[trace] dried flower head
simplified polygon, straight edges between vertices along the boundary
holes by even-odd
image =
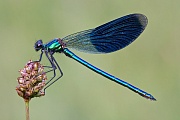
[[[45,72],[43,72],[44,69],[42,65],[38,62],[33,62],[31,59],[25,66],[24,68],[19,71],[21,75],[22,76],[17,78],[18,82],[19,85],[16,88],[16,90],[19,96],[24,98],[24,100],[29,100],[34,97],[39,97],[44,95],[44,92],[42,92],[44,85],[45,87],[45,82],[47,79]]]

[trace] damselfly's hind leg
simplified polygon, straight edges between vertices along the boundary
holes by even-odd
[[[46,51],[41,51],[40,57],[38,61],[32,61],[35,62],[41,62],[43,54],[44,52],[49,61],[51,65],[52,66],[42,66],[45,68],[49,68],[51,69],[47,71],[44,73],[48,73],[53,71],[53,75],[51,79],[46,82],[45,88],[41,91],[43,95],[44,94],[45,96],[45,90],[50,86],[53,84],[59,79],[63,76],[63,73],[60,67],[57,62],[53,56],[53,53]],[[60,76],[54,80],[55,76],[56,77],[56,73],[57,67],[60,73]]]
[[[48,73],[52,71],[53,71],[53,77],[49,80],[47,81],[45,87],[42,92],[43,92],[44,96],[45,94],[45,90],[50,86],[53,84],[59,79],[63,76],[63,73],[56,61],[54,57],[53,58],[53,53],[52,53],[45,51],[45,54],[49,61],[51,65],[52,66],[44,66],[42,67],[50,68],[52,68],[44,73]],[[56,73],[57,67],[60,72],[60,76],[56,79],[54,81],[55,76],[56,78]]]
[[[53,65],[57,68],[55,69],[54,70],[54,74],[53,78],[50,79],[46,84],[45,89],[44,87],[44,92],[45,94],[45,90],[50,86],[60,79],[63,75],[63,73],[60,67],[55,59],[51,53],[50,56],[51,61],[52,59]],[[55,71],[58,67],[59,73],[60,71],[60,76],[54,80],[53,79],[56,75],[56,71]],[[49,56],[48,55],[48,57],[49,57]]]

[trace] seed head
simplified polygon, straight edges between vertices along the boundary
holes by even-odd
[[[45,72],[43,72],[44,68],[43,67],[40,63],[41,62],[33,62],[31,59],[24,67],[23,69],[19,70],[19,71],[21,75],[21,76],[17,78],[18,83],[18,87],[17,85],[16,90],[19,96],[23,98],[25,99],[23,100],[29,100],[34,97],[37,97],[44,96],[44,93],[42,92],[44,85],[45,87],[45,82],[47,79]]]

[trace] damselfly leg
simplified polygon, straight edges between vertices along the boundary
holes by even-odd
[[[57,63],[57,62],[53,56],[53,53],[43,50],[42,49],[39,60],[37,61],[32,61],[35,62],[41,62],[42,60],[43,54],[44,52],[49,61],[51,65],[52,66],[42,66],[45,68],[49,68],[51,69],[47,71],[44,73],[48,73],[53,71],[53,75],[51,79],[46,82],[46,85],[44,89],[43,88],[44,92],[43,90],[44,94],[45,94],[45,90],[59,79],[63,76],[63,73],[60,67]],[[60,76],[54,80],[53,80],[56,76],[56,70],[58,69],[60,73]]]
[[[53,55],[53,53],[49,52],[45,52],[46,56],[51,64],[53,66],[49,66],[53,69],[50,71],[54,71],[54,73],[53,77],[49,80],[48,81],[46,84],[46,85],[44,89],[45,92],[45,89],[46,89],[53,84],[63,76],[63,73],[60,67],[55,59]],[[58,77],[54,80],[53,80],[56,76],[56,70],[57,68],[60,73],[60,76]],[[51,70],[47,71],[47,72],[51,72],[49,71]]]

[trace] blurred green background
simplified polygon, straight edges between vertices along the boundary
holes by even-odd
[[[136,1],[124,0],[44,0],[0,0],[0,52],[1,56],[0,63],[1,68],[0,71],[0,112],[0,120],[25,120],[25,109],[23,99],[18,96],[15,90],[17,83],[16,78],[21,75],[17,71],[23,68],[26,62],[31,59],[37,61],[40,53],[35,52],[33,48],[35,40],[42,39],[45,43],[54,38],[60,37],[61,38],[73,33],[95,27],[114,19],[132,13],[141,13],[147,16],[149,21],[146,29],[136,41],[124,49],[120,51],[109,54],[93,55],[74,51],[77,55],[98,67],[152,94],[157,99],[156,103],[145,99],[125,88],[93,72],[71,59],[62,54],[55,55],[64,73],[64,77],[47,90],[45,97],[32,99],[30,103],[30,114],[31,120],[35,120],[39,119],[44,120],[118,120],[179,120],[180,80],[180,46],[180,0],[153,0],[149,1],[141,0]],[[48,65],[48,61],[44,59],[44,63]]]

